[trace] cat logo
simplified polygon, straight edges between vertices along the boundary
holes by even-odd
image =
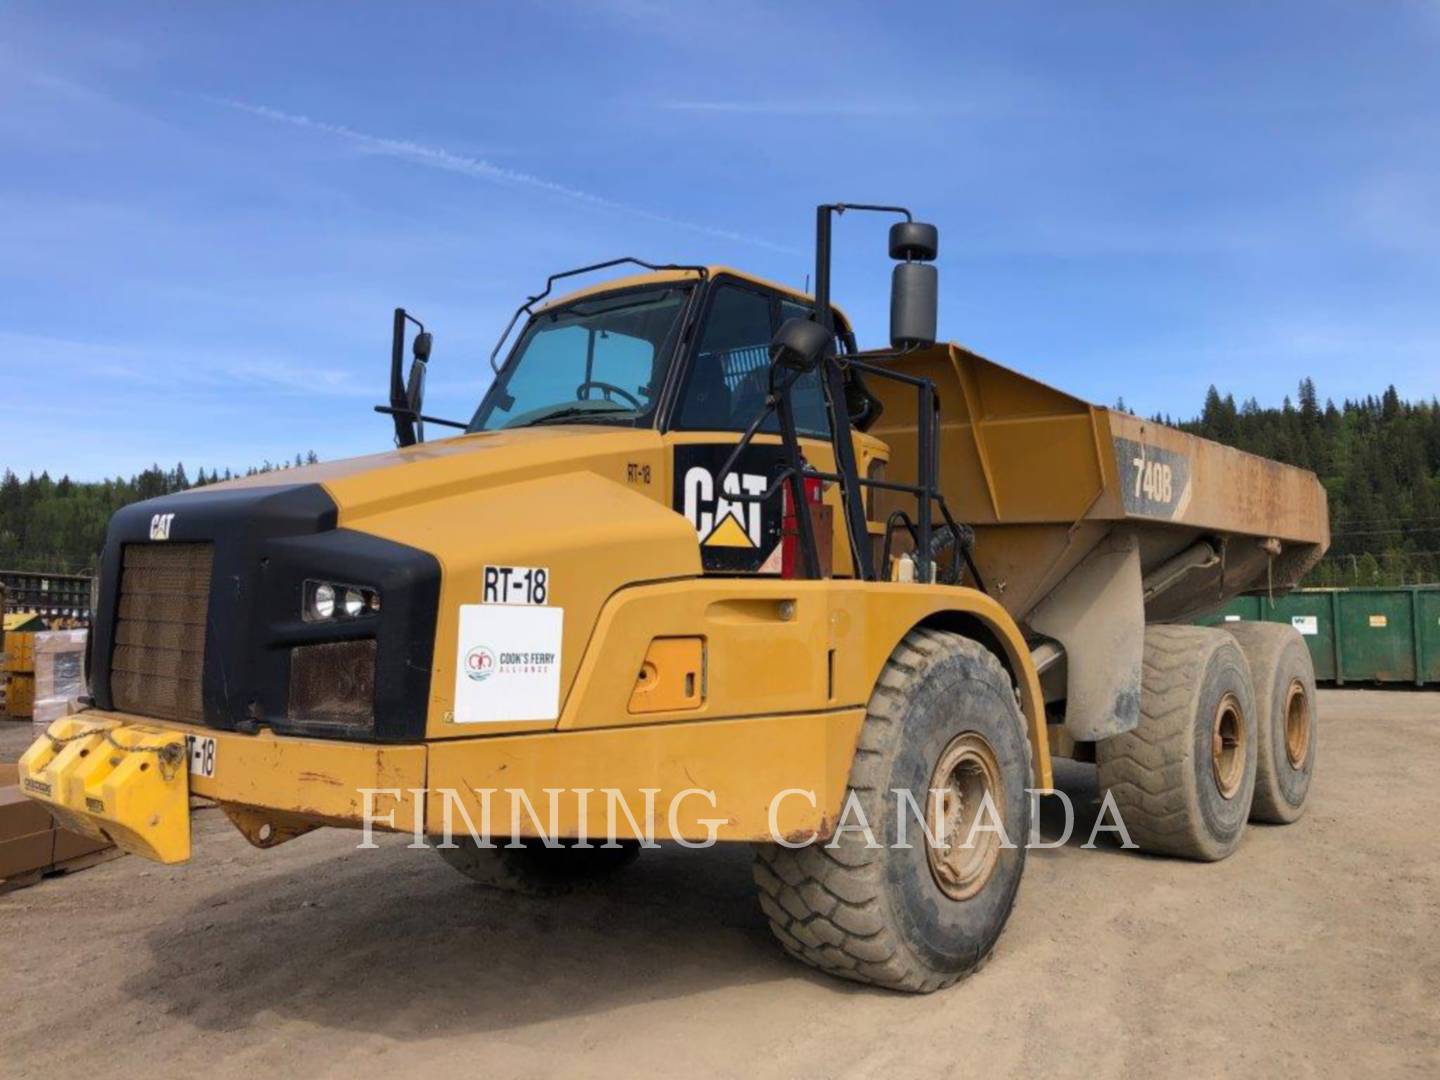
[[[707,467],[696,465],[686,471],[683,482],[685,516],[695,525],[703,547],[758,548],[761,542],[761,506],[759,502],[725,498],[727,494],[759,495],[768,487],[765,477],[748,473],[732,473],[725,478],[724,491],[716,495],[714,477]]]
[[[172,524],[175,514],[170,512],[152,515],[149,528],[149,538],[153,541],[163,541],[169,539]]]
[[[673,505],[695,528],[703,566],[708,571],[762,573],[780,573],[780,494],[766,500],[736,497],[764,495],[782,464],[779,447],[766,446],[751,447],[739,465],[721,481],[720,475],[734,448],[733,444],[692,444],[676,446]]]

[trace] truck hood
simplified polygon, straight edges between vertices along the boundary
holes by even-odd
[[[569,471],[586,472],[596,459],[657,450],[662,442],[655,430],[580,424],[555,425],[459,435],[396,450],[260,474],[207,487],[203,490],[313,483],[322,485],[336,502],[342,526],[428,498],[437,499]]]

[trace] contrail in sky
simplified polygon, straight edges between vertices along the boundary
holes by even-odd
[[[329,135],[349,141],[371,152],[421,165],[506,185],[526,187],[597,207],[723,239],[755,246],[786,254],[802,254],[798,250],[756,236],[682,220],[636,207],[535,175],[496,165],[482,159],[452,152],[441,147],[364,133],[344,125],[332,123],[262,105],[227,99],[214,99],[220,104],[272,121]]]

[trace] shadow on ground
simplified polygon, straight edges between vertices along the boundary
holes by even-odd
[[[747,984],[799,977],[845,993],[845,987],[790,962],[773,941],[753,895],[748,845],[692,851],[669,847],[647,852],[624,873],[590,890],[555,898],[526,898],[472,883],[441,862],[434,852],[406,849],[402,842],[316,861],[309,873],[259,874],[254,880],[212,895],[146,939],[154,962],[123,989],[204,1029],[239,1029],[266,1011],[322,1025],[362,1030],[400,1039],[430,1037],[444,1031],[484,1032]]]
[[[1123,850],[1119,836],[1113,829],[1115,821],[1112,813],[1106,812],[1101,822],[1102,795],[1098,788],[1095,766],[1064,759],[1053,761],[1055,789],[1062,794],[1042,796],[1040,805],[1041,846],[1030,851],[1030,858],[1052,857],[1059,848],[1080,848],[1092,842],[1095,852],[1135,856],[1137,852]],[[1066,801],[1074,818],[1069,823],[1068,837],[1062,846],[1059,841],[1066,836],[1067,824]],[[1097,823],[1102,827],[1096,832]]]
[[[448,1031],[486,1032],[772,980],[802,979],[836,994],[885,993],[819,976],[786,957],[772,939],[753,895],[748,844],[693,851],[668,846],[644,854],[631,868],[597,886],[558,898],[530,898],[475,885],[444,864],[434,852],[409,850],[399,837],[377,849],[289,859],[282,870],[257,860],[253,878],[207,896],[145,939],[153,962],[123,988],[169,1014],[211,1031],[241,1029],[266,1012],[317,1024],[416,1040]],[[1067,849],[1087,841],[1100,808],[1093,768],[1057,762],[1057,787],[1070,797],[1076,816]],[[1054,844],[1065,826],[1062,802],[1052,795],[1041,800],[1042,838]],[[1119,852],[1114,840],[1102,833],[1098,850]],[[323,834],[294,843],[335,842]],[[1031,858],[1055,858],[1059,850],[1040,851]]]

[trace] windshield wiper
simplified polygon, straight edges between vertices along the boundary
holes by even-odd
[[[632,412],[636,411],[622,406],[614,409],[598,409],[591,407],[567,406],[545,415],[514,426],[519,427],[536,426],[548,423],[565,420],[573,420],[581,417],[592,418],[613,416],[619,413]]]

